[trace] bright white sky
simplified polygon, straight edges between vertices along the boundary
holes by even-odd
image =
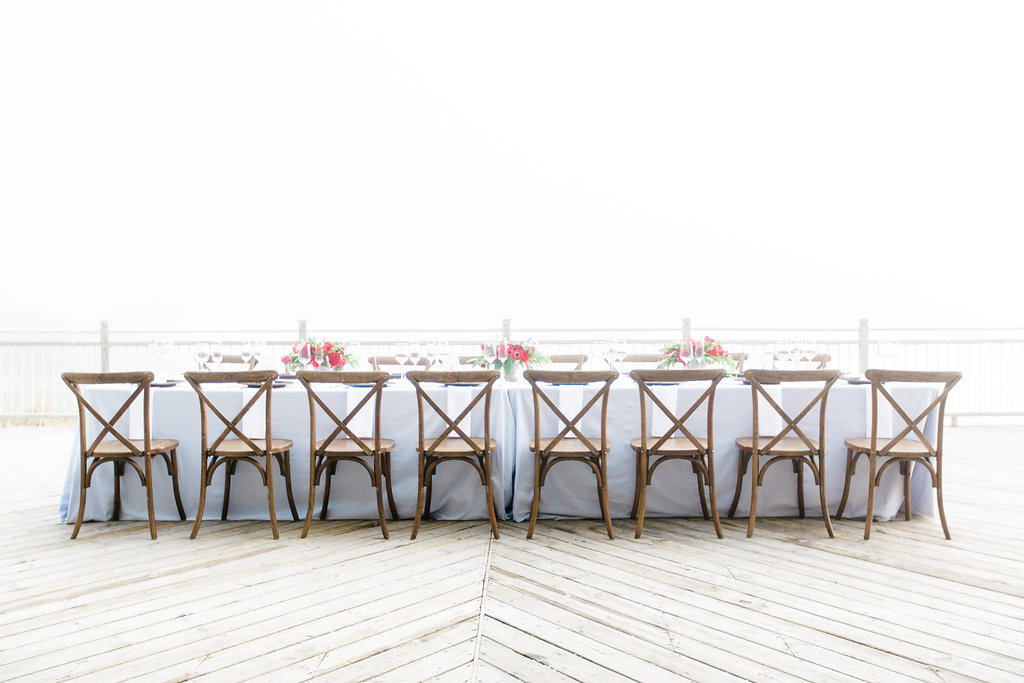
[[[1018,237],[1024,224],[1024,5],[1018,2],[527,2],[137,2],[8,0],[0,5],[0,208],[3,329],[87,328],[107,318],[117,329],[291,327],[302,317],[315,329],[496,325],[506,316],[517,326],[675,325],[688,315],[705,331],[717,324],[855,325],[860,316],[879,324],[1023,324]]]

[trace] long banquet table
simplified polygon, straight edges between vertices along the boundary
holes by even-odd
[[[528,518],[533,492],[533,455],[527,446],[534,435],[532,392],[527,383],[500,381],[495,385],[491,409],[491,434],[500,444],[492,462],[492,481],[496,506],[517,522]],[[172,387],[152,389],[152,437],[179,439],[180,485],[186,513],[193,518],[198,505],[200,458],[199,402],[193,390],[183,382]],[[392,380],[383,392],[382,436],[396,441],[392,458],[393,488],[400,517],[412,517],[416,499],[416,443],[418,428],[415,390],[406,380]],[[639,393],[634,381],[623,375],[611,387],[608,412],[610,509],[613,517],[629,516],[635,483],[635,457],[628,441],[639,436]],[[830,509],[833,514],[842,494],[846,453],[843,439],[870,433],[870,386],[839,381],[829,393],[826,423],[826,484]],[[717,390],[714,421],[715,467],[718,506],[723,517],[732,501],[738,460],[735,438],[750,433],[752,414],[751,388],[738,380],[724,380]],[[295,381],[273,391],[273,437],[292,439],[293,492],[301,517],[308,502],[309,405],[305,389]],[[541,517],[600,517],[593,472],[580,462],[556,465],[542,487]],[[462,462],[442,464],[435,478],[432,513],[436,519],[486,519],[483,488],[475,470]],[[660,467],[647,496],[647,516],[700,517],[695,479],[688,465],[677,462]],[[333,480],[328,519],[376,519],[376,501],[363,469],[344,462]],[[229,519],[268,519],[266,492],[254,467],[240,466],[232,480]],[[791,468],[779,465],[769,470],[759,495],[758,516],[796,516],[796,478]],[[85,520],[110,520],[113,506],[112,466],[98,467],[88,494]],[[895,468],[889,469],[875,498],[875,518],[890,519],[902,506],[902,482]],[[60,506],[61,519],[72,523],[78,510],[79,440],[76,431]],[[127,472],[122,487],[121,519],[146,519],[145,493],[134,474]],[[157,460],[154,469],[155,510],[158,520],[178,520],[168,476]],[[915,468],[912,477],[913,512],[935,516],[935,500],[927,470]],[[256,390],[240,385],[222,385],[207,391],[221,409],[233,416]],[[87,398],[103,412],[112,413],[128,395],[127,386],[99,385],[87,389]],[[897,385],[893,392],[916,415],[938,395],[933,385]],[[813,397],[821,385],[788,384],[773,388],[784,409],[792,412]],[[864,518],[867,496],[867,474],[865,465],[859,467],[847,506],[847,516]],[[555,386],[552,392],[563,409],[582,405],[598,387],[594,384],[581,390]],[[467,387],[437,387],[432,389],[438,404],[451,410],[467,401]],[[684,410],[703,388],[688,386],[661,390],[660,397]],[[327,403],[338,413],[360,397],[359,390],[327,389]],[[117,424],[130,438],[141,438],[142,412],[132,409]],[[220,517],[222,489],[220,477],[208,491],[205,520]],[[274,477],[277,518],[290,519],[282,476]],[[264,413],[257,406],[242,425],[247,434],[262,435]],[[805,477],[807,515],[821,515],[812,477]],[[704,436],[707,415],[696,412],[686,424],[697,436]],[[584,433],[599,434],[599,409],[582,421]],[[750,476],[748,471],[736,515],[748,514]],[[482,402],[472,413],[472,436],[483,435]],[[810,437],[817,437],[816,411],[800,424]],[[557,429],[554,416],[547,416],[543,436],[552,436]],[[936,434],[935,413],[926,420],[925,434]],[[427,435],[438,433],[441,422],[428,423]],[[91,439],[98,433],[98,425],[92,420],[87,425]],[[326,421],[320,419],[317,432],[330,430]],[[903,425],[896,416],[891,423],[897,432]],[[322,484],[317,490],[317,506],[322,496]],[[211,431],[218,422],[210,416]]]

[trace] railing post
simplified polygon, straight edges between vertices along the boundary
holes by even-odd
[[[683,317],[683,327],[682,329],[683,335],[682,339],[690,339],[692,336],[692,329],[691,318],[687,317]]]
[[[858,363],[859,375],[863,376],[868,367],[869,361],[869,330],[867,317],[859,320],[858,347]]]
[[[502,339],[507,340],[511,340],[511,332],[510,319],[506,318],[502,320]]]
[[[110,372],[110,348],[109,325],[109,321],[103,320],[100,326],[100,350],[101,372]]]
[[[298,322],[299,324],[298,329],[299,341],[304,342],[307,338],[307,320],[301,318]]]

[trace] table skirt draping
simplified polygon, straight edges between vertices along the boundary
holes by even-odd
[[[531,388],[524,382],[498,383],[493,390],[490,434],[499,444],[492,462],[492,484],[498,513],[519,522],[528,519],[533,493],[534,456],[527,447],[535,432]],[[152,437],[177,439],[181,492],[187,515],[192,519],[198,506],[200,467],[199,398],[187,384],[152,389]],[[418,419],[415,392],[408,382],[397,380],[383,390],[382,437],[396,440],[392,459],[394,500],[403,519],[413,517],[416,500]],[[639,437],[639,391],[630,378],[622,377],[612,385],[609,403],[609,498],[612,517],[629,517],[635,485],[635,455],[628,442]],[[846,456],[843,439],[870,433],[870,386],[838,383],[829,394],[826,424],[826,490],[833,515],[842,494]],[[752,415],[751,387],[729,379],[718,387],[714,415],[715,475],[719,511],[724,517],[733,498],[738,462],[735,438],[750,434]],[[301,517],[308,502],[309,450],[309,405],[305,390],[296,383],[273,391],[272,436],[292,440],[293,492]],[[563,463],[553,467],[542,489],[541,518],[600,518],[593,471],[582,463]],[[487,519],[483,490],[477,471],[465,463],[444,463],[437,469],[431,512],[436,519]],[[647,495],[648,517],[701,517],[695,477],[687,463],[671,462],[659,468]],[[365,471],[354,463],[341,463],[333,480],[328,519],[376,519],[376,499]],[[229,519],[268,519],[266,491],[255,468],[241,464],[232,479]],[[769,470],[759,494],[758,516],[796,516],[796,476],[790,467],[780,464]],[[88,492],[85,520],[110,520],[113,507],[112,465],[98,467]],[[62,521],[73,522],[78,511],[80,450],[77,432],[68,463],[60,507]],[[876,495],[875,518],[890,519],[902,508],[902,481],[896,468],[889,468]],[[123,478],[121,519],[147,519],[145,492],[131,470]],[[169,477],[158,458],[154,466],[155,511],[159,520],[178,520]],[[935,516],[935,498],[927,470],[917,467],[912,474],[913,512]],[[231,418],[254,391],[237,385],[209,386],[204,390]],[[854,480],[845,516],[864,518],[867,498],[867,464],[862,460]],[[897,385],[894,391],[914,415],[938,395],[934,386]],[[88,398],[102,411],[113,412],[129,394],[125,387],[102,385],[88,389]],[[816,394],[821,385],[785,385],[779,388],[783,408],[793,412]],[[209,490],[204,519],[220,518],[223,475],[218,474]],[[283,476],[275,469],[276,515],[282,520],[290,518]],[[807,515],[820,515],[817,491],[808,471],[804,480]],[[141,412],[133,409],[118,422],[119,429],[141,438]],[[326,392],[332,409],[342,415],[351,395],[342,389]],[[243,425],[248,434],[262,434],[263,412],[255,407]],[[677,403],[682,410],[704,389],[683,386],[678,390]],[[748,515],[751,474],[747,472],[736,516]],[[583,433],[599,435],[599,408],[581,422]],[[483,435],[483,402],[472,414],[472,436]],[[686,423],[699,436],[704,436],[706,417],[701,411]],[[554,417],[542,410],[544,438],[559,431]],[[817,438],[817,412],[800,423],[810,438]],[[464,388],[431,388],[442,408],[450,393]],[[937,427],[935,413],[928,417],[924,432],[933,438]],[[318,418],[318,437],[323,438],[332,425]],[[427,434],[436,434],[442,425],[438,419],[428,423]],[[100,432],[97,422],[87,421],[90,439]],[[567,405],[576,405],[581,397],[566,390]],[[316,492],[315,516],[322,498],[323,482]],[[587,387],[582,395],[585,402],[596,388]],[[452,395],[453,408],[466,397]],[[219,420],[209,416],[211,432]]]

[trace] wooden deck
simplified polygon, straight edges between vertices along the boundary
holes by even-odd
[[[947,508],[953,540],[944,541],[937,519],[876,523],[869,543],[862,540],[862,521],[836,521],[836,539],[829,539],[819,519],[759,519],[754,538],[745,539],[745,520],[726,521],[723,541],[704,520],[649,519],[643,540],[634,540],[629,520],[616,520],[617,540],[608,540],[599,521],[541,521],[534,541],[525,541],[525,524],[502,523],[500,541],[490,541],[486,522],[426,522],[417,541],[408,541],[411,521],[395,522],[388,542],[370,522],[314,523],[309,539],[299,539],[300,524],[283,523],[281,541],[273,541],[267,522],[208,522],[196,541],[189,541],[190,523],[160,523],[158,541],[150,541],[144,522],[90,523],[75,542],[68,539],[72,527],[57,522],[58,498],[72,436],[70,428],[0,429],[0,653],[0,680],[235,680],[300,681],[309,678],[474,681],[735,680],[1020,681],[1024,672],[1024,427],[963,427],[947,430]]]

